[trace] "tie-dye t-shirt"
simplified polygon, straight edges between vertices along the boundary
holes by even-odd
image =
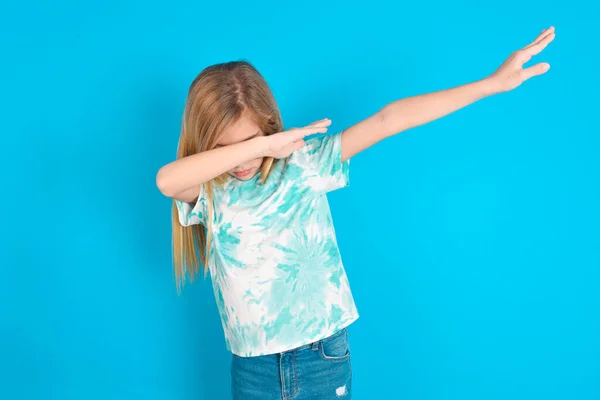
[[[208,265],[225,335],[226,348],[238,356],[255,356],[282,352],[327,337],[356,320],[358,315],[338,247],[326,193],[349,185],[349,160],[341,162],[341,132],[307,139],[306,145],[292,153],[287,159],[277,160],[266,182],[262,185],[259,172],[247,182],[232,178],[223,185],[213,185],[214,194],[212,232],[213,236]],[[203,187],[196,203],[177,202],[180,223],[185,226],[200,224],[207,226],[208,203]]]

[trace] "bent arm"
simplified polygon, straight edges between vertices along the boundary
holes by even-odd
[[[161,167],[158,172],[156,178],[157,187],[165,196],[185,201],[192,201],[198,194],[198,189],[200,185],[228,171],[245,162],[264,156],[265,152],[265,146],[264,137],[257,137],[249,140],[197,153],[174,161]]]

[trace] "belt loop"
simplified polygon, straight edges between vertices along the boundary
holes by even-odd
[[[315,341],[314,343],[313,341],[311,348],[313,351],[317,351],[319,347],[318,348],[319,344],[320,341]]]

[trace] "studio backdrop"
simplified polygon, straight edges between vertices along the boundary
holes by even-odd
[[[510,53],[526,45],[545,28],[554,24],[558,38],[531,63],[550,62],[551,71],[514,91],[490,97],[439,120],[389,138],[351,159],[350,187],[329,194],[340,249],[361,318],[349,328],[355,399],[451,400],[598,400],[600,396],[600,151],[597,3],[580,1],[483,1],[369,2],[311,1],[150,2],[109,0],[103,2],[8,2],[0,13],[0,49],[2,221],[0,248],[0,398],[8,400],[134,399],[155,400],[216,400],[230,398],[230,360],[209,279],[199,279],[177,296],[171,265],[171,201],[160,194],[154,181],[159,168],[174,159],[187,89],[197,74],[209,64],[240,59],[251,61],[268,81],[279,104],[286,127],[301,126],[326,117],[333,119],[330,131],[337,132],[369,116],[391,101],[471,82],[491,74]]]

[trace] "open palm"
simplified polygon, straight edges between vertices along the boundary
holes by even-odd
[[[533,56],[539,54],[555,37],[555,31],[554,26],[543,30],[537,38],[527,46],[511,54],[508,59],[489,77],[498,92],[503,92],[511,90],[517,87],[527,80],[534,76],[541,75],[548,71],[549,67],[549,63],[539,63],[533,66],[523,69],[523,65],[529,61]]]
[[[291,153],[305,145],[304,137],[314,134],[327,132],[328,127],[332,121],[326,118],[315,122],[314,122],[304,127],[296,128],[292,128],[288,130],[270,135],[264,138],[267,142],[267,156],[278,158],[284,158],[290,155]]]

